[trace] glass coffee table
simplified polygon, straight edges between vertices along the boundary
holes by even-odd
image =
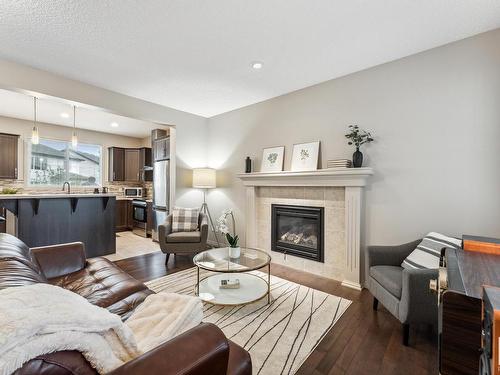
[[[197,282],[195,288],[196,294],[204,301],[212,304],[232,306],[248,304],[264,298],[267,294],[267,302],[270,303],[270,268],[271,258],[266,252],[255,249],[241,247],[239,258],[230,258],[230,248],[218,248],[207,250],[196,255],[193,260],[197,268]],[[239,279],[239,288],[235,289],[224,289],[220,288],[221,280],[229,280]],[[260,269],[265,267],[267,268],[267,278],[248,272]],[[200,269],[212,272],[209,276],[200,279]]]

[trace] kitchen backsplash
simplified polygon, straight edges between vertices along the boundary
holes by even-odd
[[[17,180],[10,180],[6,179],[4,180],[0,180],[0,191],[4,188],[11,188],[18,189],[18,193],[23,194],[30,194],[51,193],[55,194],[59,193],[63,193],[62,187],[32,186],[26,186],[23,181]],[[147,199],[152,199],[152,183],[150,182],[139,183],[127,182],[110,182],[106,181],[103,186],[108,187],[108,192],[119,196],[123,196],[123,187],[144,187],[146,190]],[[93,193],[95,187],[89,186],[83,187],[75,186],[71,186],[71,191],[81,193]]]

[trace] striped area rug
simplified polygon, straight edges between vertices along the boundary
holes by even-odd
[[[271,276],[271,303],[267,305],[267,298],[245,306],[225,307],[204,303],[204,322],[213,323],[220,327],[227,337],[249,351],[253,365],[253,374],[294,374],[326,334],[335,324],[350,305],[351,301],[273,276]],[[163,291],[194,295],[194,286],[196,282],[196,267],[147,282],[148,287],[156,292]],[[253,271],[258,275],[264,277],[264,273]],[[200,271],[204,277],[204,271]]]

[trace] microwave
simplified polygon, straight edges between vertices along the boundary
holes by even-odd
[[[123,190],[125,198],[126,197],[144,197],[145,194],[144,189],[145,188],[139,187],[125,187]]]

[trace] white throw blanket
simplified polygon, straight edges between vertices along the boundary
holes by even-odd
[[[84,356],[99,373],[107,373],[155,346],[200,323],[202,312],[201,302],[198,298],[164,294],[150,295],[129,319],[130,327],[122,322],[119,316],[111,313],[105,309],[91,304],[83,297],[59,287],[46,284],[36,284],[28,286],[8,288],[0,291],[0,375],[7,375],[19,368],[26,362],[40,355],[63,350],[76,350],[81,352]]]
[[[134,312],[126,322],[126,325],[133,331],[138,347],[141,352],[146,352],[176,336],[200,324],[203,317],[203,308],[201,300],[199,298],[173,293],[159,293],[148,296],[145,300]]]
[[[78,350],[101,373],[110,371],[139,354],[132,332],[121,320],[118,316],[110,313],[105,309],[90,304],[85,298],[59,287],[46,284],[37,284],[28,286],[8,288],[0,291],[0,374],[9,374],[21,366],[27,361],[39,355],[61,350]]]

